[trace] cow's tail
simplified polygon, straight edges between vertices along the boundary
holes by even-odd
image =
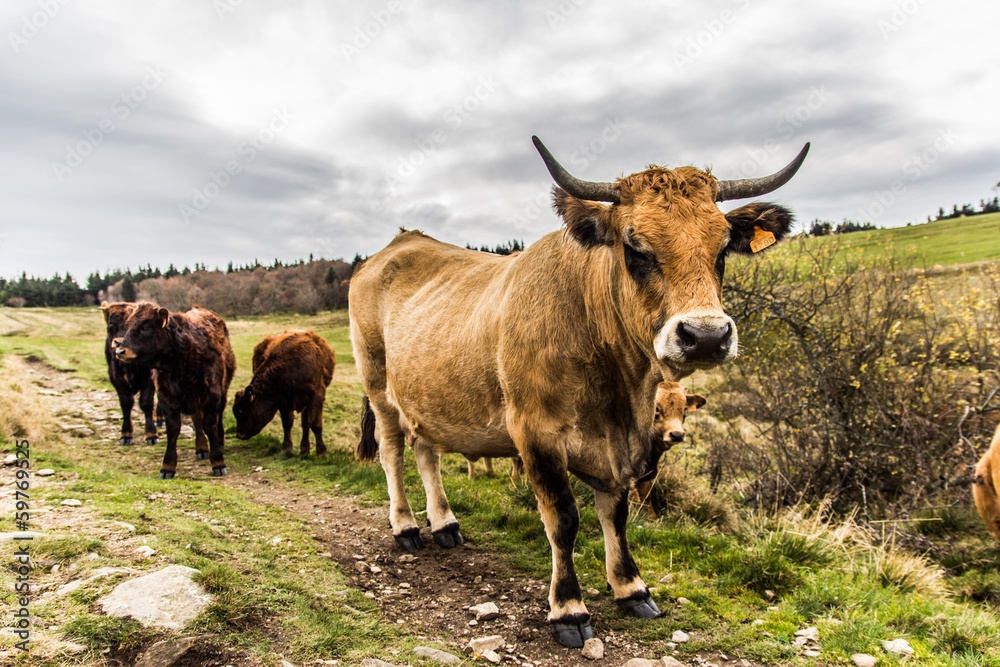
[[[365,394],[362,405],[361,438],[357,446],[356,454],[359,461],[370,461],[375,459],[378,453],[379,447],[379,443],[375,436],[376,417],[371,407],[369,399]]]

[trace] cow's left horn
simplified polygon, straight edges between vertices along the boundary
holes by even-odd
[[[772,192],[788,182],[795,174],[803,162],[811,145],[807,142],[796,158],[781,170],[769,176],[749,179],[719,181],[716,201],[723,201],[756,197]]]
[[[616,203],[620,202],[620,192],[612,183],[583,181],[574,177],[565,170],[536,136],[532,136],[532,140],[543,160],[554,181],[569,194],[579,199],[590,201],[599,201]]]

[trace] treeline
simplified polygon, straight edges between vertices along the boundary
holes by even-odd
[[[944,207],[939,207],[938,213],[933,219],[934,221],[958,218],[963,216],[968,217],[985,214],[1000,212],[1000,197],[995,197],[992,199],[981,199],[979,205],[979,211],[975,210],[971,204],[964,204],[960,209],[957,204],[953,205],[953,209],[950,213],[946,213]],[[928,216],[927,221],[932,221],[931,216]]]
[[[869,222],[862,223],[846,220],[834,226],[833,222],[814,219],[805,234],[813,237],[828,236],[834,234],[843,234],[861,231],[872,231],[880,229]]]
[[[510,242],[498,245],[491,248],[485,245],[478,247],[468,244],[465,248],[499,255],[509,255],[518,252],[523,251],[525,247],[523,240],[511,240]]]

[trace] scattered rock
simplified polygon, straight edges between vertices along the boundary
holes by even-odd
[[[444,664],[458,664],[462,661],[459,657],[438,649],[426,647],[415,647],[414,654],[420,657],[429,659]]]
[[[202,639],[208,640],[212,635],[206,635],[199,637],[184,637],[177,639],[157,642],[150,647],[135,664],[135,667],[172,667],[189,654],[192,647]]]
[[[470,607],[470,611],[474,613],[477,621],[486,621],[498,618],[499,612],[497,605],[491,602],[488,602]]]
[[[135,551],[140,557],[144,558],[148,558],[152,556],[157,553],[154,549],[146,545],[144,545],[135,549]]]
[[[687,667],[685,663],[683,663],[676,659],[670,656],[664,656],[661,660],[663,667]]]
[[[93,570],[88,578],[71,581],[61,586],[52,594],[54,598],[62,597],[95,580],[121,573],[127,573],[128,570],[117,568],[106,567]]]
[[[2,464],[4,466],[8,466],[13,465],[17,462],[17,458],[16,454],[9,454],[3,459]]]
[[[639,658],[634,658],[625,663],[624,667],[662,667],[663,663],[659,660],[651,660]]]
[[[877,661],[876,657],[866,654],[857,653],[850,656],[852,661],[857,667],[875,667]]]
[[[62,642],[60,645],[60,649],[71,655],[79,655],[86,652],[88,650],[86,646],[70,642]]]
[[[63,506],[76,507],[82,506],[83,503],[79,500],[75,499],[67,499],[59,503]]]
[[[597,589],[593,588],[588,588],[586,592],[588,596],[592,597],[596,597],[600,595],[600,593]]]
[[[914,650],[907,640],[899,638],[894,640],[881,642],[882,646],[885,651],[899,655],[909,655],[914,653]]]
[[[396,665],[376,659],[369,658],[361,661],[361,667],[400,667]]]
[[[177,630],[182,629],[215,599],[191,578],[198,570],[174,564],[152,574],[130,580],[119,585],[109,594],[98,601],[104,612],[110,616],[134,618],[146,626],[154,626]]]
[[[121,527],[130,532],[135,532],[136,528],[134,525],[119,521],[113,521],[112,523],[117,526]]]
[[[795,636],[803,638],[807,641],[819,642],[819,633],[818,628],[814,627],[810,627],[800,630],[795,633]]]
[[[690,636],[686,633],[678,630],[673,633],[671,640],[677,643],[686,643],[690,640]]]
[[[412,563],[418,560],[418,558],[411,554],[405,554],[396,559],[401,563]]]
[[[498,635],[493,635],[470,640],[469,645],[474,654],[482,654],[488,650],[495,651],[504,645],[504,640],[502,636]]]
[[[280,667],[294,667],[296,666],[286,660],[282,659],[279,663]]]
[[[821,651],[811,649],[803,651],[803,655],[807,657],[818,657],[821,655]]]
[[[604,658],[604,645],[601,639],[597,638],[592,638],[585,641],[581,655],[585,658],[591,660],[600,660]]]
[[[681,605],[685,605],[692,604],[690,600],[684,597],[678,597],[676,601],[678,601],[676,602]]]
[[[495,664],[499,664],[501,660],[501,656],[494,651],[488,650],[483,653],[481,657],[491,663]]]
[[[362,561],[355,561],[355,568],[360,572],[370,572],[371,568],[366,562]]]
[[[674,579],[673,574],[669,573],[659,579],[658,583],[665,584],[670,582]]]

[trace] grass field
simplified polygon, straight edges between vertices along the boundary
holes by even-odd
[[[1000,553],[972,509],[928,510],[920,520],[902,527],[922,546],[916,551],[884,540],[848,517],[830,519],[819,508],[801,507],[773,515],[744,513],[722,494],[712,499],[703,480],[689,479],[678,469],[675,482],[682,496],[697,488],[715,504],[713,512],[692,505],[655,520],[635,511],[628,524],[636,561],[667,615],[654,623],[631,620],[612,610],[594,621],[600,636],[612,635],[662,655],[674,630],[692,632],[694,640],[676,647],[679,660],[735,658],[768,665],[849,664],[853,652],[879,656],[879,664],[1000,665]],[[190,633],[213,633],[262,665],[279,665],[278,653],[298,666],[319,657],[356,665],[367,656],[420,665],[412,650],[422,639],[413,627],[392,624],[319,549],[304,518],[272,505],[262,506],[240,489],[189,476],[165,483],[155,478],[162,447],[136,448],[123,457],[110,442],[98,443],[61,432],[58,423],[75,415],[70,411],[48,414],[19,358],[39,358],[96,390],[110,390],[103,354],[104,328],[99,309],[0,309],[0,413],[15,413],[8,429],[32,429],[37,468],[50,467],[65,473],[66,483],[38,487],[37,502],[56,506],[68,496],[83,501],[97,519],[134,524],[142,540],[171,562],[197,567],[219,600],[196,621]],[[361,392],[350,346],[345,311],[310,316],[281,315],[228,321],[239,368],[230,394],[249,382],[252,347],[264,336],[288,328],[311,328],[325,337],[336,351],[337,369],[327,397],[324,428],[330,456],[324,460],[284,454],[278,420],[247,442],[236,441],[232,413],[226,415],[226,460],[233,476],[249,476],[258,467],[269,469],[289,492],[312,498],[352,495],[384,512],[388,501],[384,477],[377,466],[360,466],[353,460]],[[446,456],[443,467],[453,509],[478,551],[498,555],[529,578],[548,579],[551,558],[531,489],[503,477],[466,479],[464,459]],[[11,665],[115,664],[168,634],[97,613],[93,602],[121,579],[109,577],[36,611],[52,638],[81,642],[88,650],[73,657],[16,656]],[[889,247],[932,264],[1000,258],[1000,215],[842,237],[842,252],[876,255]],[[39,580],[55,576],[51,567],[143,567],[87,524],[72,535],[39,543]],[[604,550],[589,488],[575,483],[582,518],[575,559],[583,589],[605,589]],[[806,655],[795,643],[795,632],[811,625],[820,631],[819,656]],[[406,480],[415,511],[423,510],[423,493],[411,457]],[[917,652],[907,659],[884,652],[880,642],[905,637]],[[0,575],[0,605],[13,605],[13,576],[7,568]],[[12,433],[1,433],[0,453],[11,451]],[[708,437],[694,422],[690,440]],[[929,551],[937,560],[916,553],[928,545],[944,545]],[[13,521],[4,515],[1,529],[12,530]]]

